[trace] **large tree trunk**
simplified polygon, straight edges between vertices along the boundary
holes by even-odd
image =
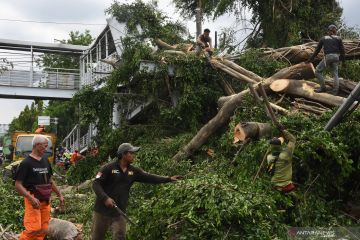
[[[267,123],[250,122],[246,122],[244,123],[240,123],[235,126],[234,131],[234,143],[240,141],[242,142],[249,138],[254,139],[258,139],[270,136],[272,131],[272,129],[271,124]]]
[[[216,115],[214,118],[213,118],[199,130],[189,143],[180,150],[178,152],[173,158],[173,160],[178,161],[185,159],[193,154],[193,152],[203,145],[208,138],[218,129],[222,126],[227,123],[235,110],[240,104],[244,95],[248,94],[248,91],[237,94],[230,100],[224,104],[224,105]]]
[[[339,82],[339,86],[340,90],[348,94],[349,93],[356,87],[357,83],[353,81],[344,79],[341,79]],[[332,80],[327,80],[329,79],[325,80],[325,83],[331,86],[332,88],[334,85],[334,81]]]
[[[181,149],[173,158],[174,160],[179,161],[188,157],[203,144],[204,144],[211,135],[218,129],[228,122],[230,118],[235,110],[240,104],[243,97],[251,92],[247,89],[237,94],[233,95],[225,101],[222,107],[215,117],[202,127],[188,144]],[[273,81],[282,76],[287,76],[303,78],[314,78],[314,69],[312,64],[307,64],[303,63],[296,65],[281,70],[275,74],[271,77],[265,80],[263,84],[264,88],[269,88],[269,86]],[[255,86],[255,90],[257,90],[258,86]],[[296,69],[301,72],[297,73]]]
[[[275,49],[264,49],[264,55],[272,59],[279,60],[285,60],[292,64],[296,64],[308,60],[315,50],[318,43],[316,42],[310,42],[305,44]],[[345,50],[345,59],[349,60],[356,59],[360,59],[360,40],[345,41],[347,40],[343,41]],[[323,57],[323,50],[316,56],[315,62],[319,62]]]
[[[155,42],[159,48],[169,50],[177,50],[175,46],[169,45],[169,44],[165,42],[160,39],[154,39]]]
[[[219,69],[233,77],[242,81],[247,82],[245,83],[249,83],[253,84],[258,82],[257,81],[249,77],[238,72],[232,68],[225,65],[218,61],[214,59],[211,59],[210,62],[213,67]]]
[[[329,106],[338,106],[342,104],[345,98],[336,96],[326,93],[315,93],[314,88],[318,86],[318,84],[311,82],[303,80],[280,79],[273,82],[270,86],[271,90],[275,92],[285,93],[289,95],[298,96],[308,99],[316,101]]]
[[[231,61],[224,59],[221,61],[220,62],[227,66],[244,75],[251,79],[256,80],[254,81],[259,82],[263,80],[263,78],[252,72],[238,65]]]
[[[315,70],[312,64],[310,63],[308,64],[302,63],[295,65],[285,68],[279,71],[264,81],[263,85],[266,91],[269,90],[269,87],[272,82],[278,79],[311,79],[315,77]],[[219,107],[223,106],[225,102],[229,101],[231,98],[236,96],[236,93],[235,95],[229,96],[220,97],[218,100],[218,105]]]

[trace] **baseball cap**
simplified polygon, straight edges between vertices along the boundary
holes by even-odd
[[[129,143],[123,143],[118,147],[117,154],[119,155],[125,152],[137,152],[140,148],[141,147],[136,147]]]

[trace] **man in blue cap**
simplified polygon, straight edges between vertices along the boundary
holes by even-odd
[[[96,200],[93,214],[93,218],[91,238],[93,240],[104,240],[108,228],[110,227],[112,231],[112,240],[125,240],[126,226],[124,214],[120,214],[116,208],[118,208],[125,213],[128,202],[129,190],[134,182],[152,183],[155,184],[171,182],[181,179],[181,176],[160,176],[148,173],[139,168],[135,167],[131,165],[135,159],[135,153],[141,148],[133,146],[129,143],[123,143],[118,147],[116,160],[104,166],[97,174],[93,184],[93,188],[96,195]]]
[[[324,57],[321,61],[316,68],[315,74],[320,84],[320,88],[316,89],[315,92],[320,93],[326,91],[325,82],[322,73],[326,66],[330,66],[332,70],[332,74],[334,79],[334,85],[333,89],[332,94],[337,95],[339,90],[338,64],[340,60],[345,61],[345,53],[344,46],[342,40],[337,34],[337,27],[333,24],[328,27],[328,35],[321,38],[313,55],[306,61],[307,63],[312,62],[321,50],[323,47],[324,53]]]

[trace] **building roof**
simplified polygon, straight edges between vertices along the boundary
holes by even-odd
[[[19,40],[1,39],[0,40],[0,48],[3,49],[13,50],[20,51],[31,51],[31,47],[34,52],[51,53],[61,53],[68,54],[81,55],[84,50],[88,49],[88,46],[76,45],[75,45],[59,43],[44,43],[28,41]]]

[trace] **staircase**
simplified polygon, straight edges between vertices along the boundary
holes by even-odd
[[[96,129],[94,129],[94,125],[90,123],[88,130],[85,134],[81,136],[80,126],[77,124],[71,131],[63,140],[61,145],[65,147],[71,152],[73,152],[77,149],[81,154],[89,149],[90,149],[93,139],[96,135]]]

